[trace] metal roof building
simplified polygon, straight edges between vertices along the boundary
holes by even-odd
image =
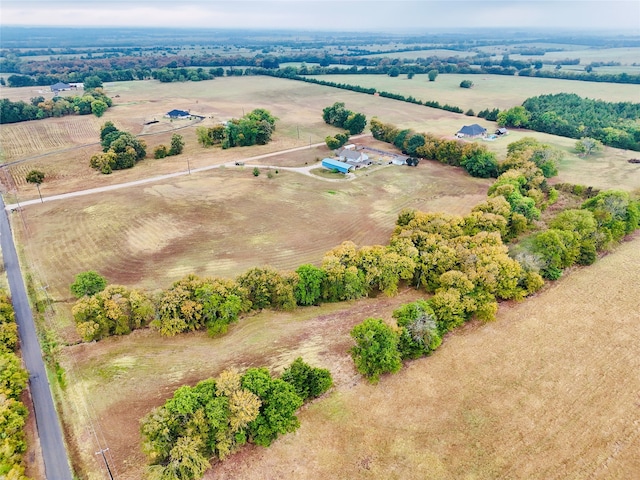
[[[336,170],[340,172],[346,174],[355,167],[347,163],[332,159],[328,158],[322,159],[322,166],[330,170]]]

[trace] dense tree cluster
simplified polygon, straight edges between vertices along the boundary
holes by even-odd
[[[231,369],[224,371],[216,378],[202,381],[193,387],[181,386],[164,405],[149,412],[141,421],[143,448],[150,461],[149,473],[152,478],[165,479],[199,479],[209,467],[211,457],[221,461],[248,442],[267,447],[280,435],[295,431],[300,426],[295,412],[307,401],[319,396],[331,387],[332,381],[329,370],[311,367],[298,357],[284,372],[281,378],[273,377],[266,368],[250,368],[243,375]]]
[[[102,116],[107,109],[112,105],[112,100],[99,89],[86,91],[80,96],[56,96],[50,99],[46,99],[41,96],[31,98],[30,103],[22,101],[13,102],[7,99],[0,99],[0,124],[14,123],[18,122],[70,115],[86,115],[92,113],[98,117]]]
[[[142,140],[137,139],[133,134],[117,129],[113,123],[108,121],[101,127],[100,136],[101,144],[103,148],[103,153],[99,153],[92,156],[90,160],[90,166],[104,174],[110,174],[114,170],[132,168],[135,164],[146,156],[146,143]]]
[[[78,300],[72,308],[73,317],[76,323],[76,329],[84,341],[90,341],[99,340],[107,336],[129,334],[132,330],[147,326],[154,317],[155,311],[153,303],[147,295],[140,291],[117,285],[109,285],[101,291],[92,295],[86,295]]]
[[[528,98],[523,104],[528,116],[527,121],[522,125],[535,130],[577,139],[584,137],[591,137],[600,141],[604,144],[619,148],[634,150],[640,150],[640,127],[637,120],[640,116],[640,103],[622,102],[614,103],[580,97],[574,94],[561,93]]]
[[[268,111],[264,109],[255,109],[239,119],[233,119],[229,121],[224,125],[217,125],[213,127],[197,127],[196,134],[199,143],[204,147],[219,145],[224,149],[229,148],[256,145],[265,145],[270,142],[276,127],[276,118]]]
[[[345,108],[345,104],[342,102],[337,102],[332,105],[323,109],[323,119],[327,124],[342,128],[348,131],[350,135],[360,134],[365,128],[367,123],[365,114],[353,112]]]
[[[627,192],[613,190],[602,192],[586,200],[580,209],[568,209],[555,216],[549,223],[549,228],[534,234],[522,241],[518,248],[519,254],[529,262],[536,264],[545,278],[554,280],[560,277],[563,270],[574,265],[589,265],[595,262],[598,252],[608,249],[613,244],[620,241],[624,236],[638,229],[640,220],[640,202],[633,200]]]
[[[17,328],[13,309],[10,298],[4,290],[0,290],[0,474],[3,478],[19,480],[27,480],[24,474],[25,470],[25,465],[23,457],[27,447],[24,429],[28,411],[26,406],[19,400],[27,384],[28,372],[23,369],[19,358],[15,353],[18,341]]]

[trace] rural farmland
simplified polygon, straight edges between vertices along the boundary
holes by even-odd
[[[393,165],[372,155],[373,165],[346,176],[320,169],[322,159],[332,155],[324,140],[340,131],[322,120],[323,109],[337,102],[387,124],[452,140],[461,126],[477,122],[492,132],[499,126],[493,121],[372,95],[271,76],[248,75],[166,83],[151,79],[105,83],[103,89],[114,102],[102,117],[74,115],[2,125],[0,132],[2,171],[0,180],[22,266],[42,330],[48,331],[48,352],[60,363],[52,382],[77,478],[101,480],[105,466],[97,451],[108,445],[108,459],[117,479],[143,479],[148,460],[141,448],[140,420],[152,409],[163,404],[178,387],[216,376],[224,370],[265,366],[278,375],[297,357],[331,371],[334,385],[327,393],[299,410],[300,429],[277,439],[269,448],[248,445],[207,471],[204,479],[341,478],[525,479],[632,478],[639,470],[640,429],[638,413],[640,370],[637,297],[628,287],[640,281],[640,237],[636,233],[600,256],[594,265],[567,268],[564,275],[524,301],[501,301],[496,322],[470,321],[445,337],[443,345],[429,357],[406,362],[402,371],[371,386],[357,371],[349,354],[352,327],[372,316],[393,324],[394,309],[430,295],[404,282],[395,297],[372,291],[370,297],[280,311],[267,309],[245,313],[223,336],[194,331],[165,338],[151,327],[86,343],[76,330],[72,310],[76,300],[69,287],[78,273],[95,269],[111,284],[145,291],[156,302],[164,290],[190,273],[232,280],[253,267],[269,266],[290,273],[303,264],[321,265],[324,254],[347,240],[359,246],[387,245],[403,209],[467,216],[483,200],[496,178],[475,178],[460,168],[425,159],[415,167]],[[637,101],[637,85],[493,75],[441,74],[431,83],[425,74],[392,78],[386,75],[324,75],[322,79],[384,90],[479,111],[484,108],[510,109],[533,95],[564,92],[615,102]],[[517,128],[491,142],[473,138],[504,161],[509,143],[531,137],[562,152],[558,175],[548,184],[569,183],[597,189],[617,188],[635,197],[640,194],[640,165],[627,162],[639,153],[607,146],[590,156],[577,155],[574,139]],[[256,109],[265,109],[278,120],[269,144],[233,148],[203,147],[198,143],[197,128],[224,125]],[[101,151],[100,133],[106,121],[146,142],[148,156],[131,168],[105,175],[89,166],[91,156]],[[528,226],[532,232],[542,231],[553,214],[570,205],[578,207],[584,198],[563,193],[559,201]],[[402,154],[396,146],[374,139],[368,129],[350,140],[361,146]],[[153,149],[170,143],[175,133],[186,143],[181,154],[155,159]],[[0,88],[1,96],[28,102],[41,87]],[[198,116],[184,121],[164,117],[171,109],[182,109]],[[41,185],[26,180],[32,170],[46,173]],[[85,195],[64,195],[101,187],[122,187]],[[475,88],[460,89],[461,80],[472,78]]]

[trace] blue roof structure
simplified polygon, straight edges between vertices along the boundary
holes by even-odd
[[[190,114],[189,112],[182,110],[175,109],[170,111],[166,114],[166,115],[172,118],[188,117]]]
[[[337,170],[342,173],[347,174],[351,169],[355,169],[351,164],[328,158],[322,159],[322,166],[330,170]]]

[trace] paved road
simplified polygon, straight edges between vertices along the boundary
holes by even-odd
[[[0,245],[8,278],[15,315],[18,326],[22,356],[29,374],[29,381],[31,394],[34,406],[37,428],[43,454],[46,478],[50,480],[72,480],[72,477],[58,417],[55,409],[35,328],[34,322],[21,272],[8,218],[3,199],[0,196]]]

